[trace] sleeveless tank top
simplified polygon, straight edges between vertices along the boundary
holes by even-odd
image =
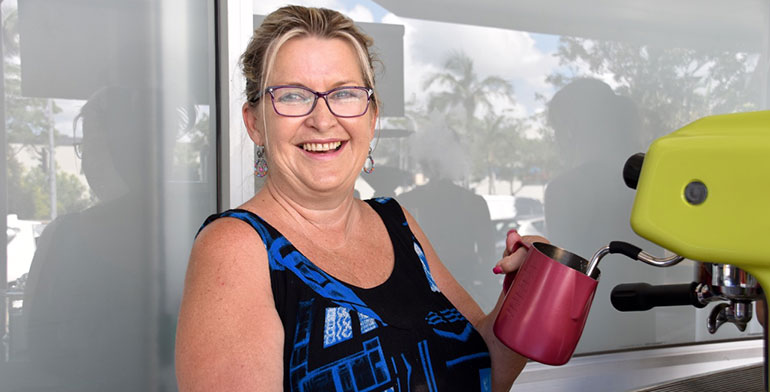
[[[230,210],[210,216],[201,227],[220,217],[233,217],[249,223],[259,234],[266,248],[269,262],[271,283],[276,307],[284,328],[284,391],[300,392],[321,391],[390,391],[394,392],[419,391],[491,391],[491,370],[489,352],[481,336],[470,323],[441,292],[433,279],[421,246],[410,230],[400,205],[392,198],[377,198],[366,201],[378,214],[385,224],[393,246],[395,261],[391,276],[381,285],[371,288],[361,288],[336,279],[312,263],[280,233],[257,215],[245,210]]]

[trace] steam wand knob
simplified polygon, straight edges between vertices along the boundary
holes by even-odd
[[[644,153],[638,153],[631,156],[626,162],[623,169],[623,178],[625,183],[628,187],[636,190],[640,176],[645,155]]]

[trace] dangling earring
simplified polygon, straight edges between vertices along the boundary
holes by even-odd
[[[374,168],[374,161],[372,155],[371,156],[372,150],[370,146],[369,150],[368,155],[363,167],[363,171],[368,174],[372,172]]]
[[[264,153],[265,147],[260,145],[256,147],[257,158],[254,164],[255,175],[260,178],[265,177],[268,171],[268,165],[266,160],[264,157],[265,151]]]

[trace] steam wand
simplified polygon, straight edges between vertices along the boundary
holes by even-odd
[[[608,254],[622,254],[632,259],[641,261],[647,264],[659,267],[666,267],[676,265],[684,259],[682,256],[675,255],[661,258],[651,255],[640,248],[632,244],[620,241],[612,241],[609,245],[600,249],[594,254],[589,263],[586,274],[592,277],[594,272],[598,266],[599,261]]]

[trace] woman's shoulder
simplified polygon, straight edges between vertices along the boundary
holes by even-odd
[[[259,219],[257,215],[247,210],[239,209],[232,209],[219,213],[213,214],[206,218],[196,234],[196,244],[199,243],[207,244],[212,243],[231,243],[251,237],[252,239],[257,233],[255,225]]]
[[[259,226],[263,226],[264,222],[257,214],[247,209],[239,207],[210,215],[206,218],[200,227],[196,236],[200,235],[204,230],[213,224],[216,227],[225,227],[225,230],[230,227],[235,226],[235,227],[244,226],[234,222],[240,221],[252,227],[252,231],[259,230]],[[224,218],[235,218],[233,219],[222,219]]]
[[[280,360],[283,337],[280,318],[276,312],[271,286],[267,254],[257,233],[248,222],[230,217],[222,216],[212,220],[202,228],[194,242],[186,274],[184,291],[177,330],[176,349],[177,372],[205,389],[214,388],[213,384],[229,382],[230,378],[243,376],[242,372],[247,371],[254,377],[266,366],[272,366]],[[211,366],[220,368],[218,376],[227,375],[228,380],[212,378],[210,374],[199,375],[201,360],[209,361]],[[248,364],[238,367],[228,366],[233,362]]]
[[[250,269],[259,264],[266,264],[267,254],[258,232],[252,223],[246,217],[253,218],[246,210],[229,210],[238,214],[226,213],[216,214],[208,218],[196,236],[190,256],[190,266],[204,269],[215,268],[219,271],[239,274],[241,269]]]

